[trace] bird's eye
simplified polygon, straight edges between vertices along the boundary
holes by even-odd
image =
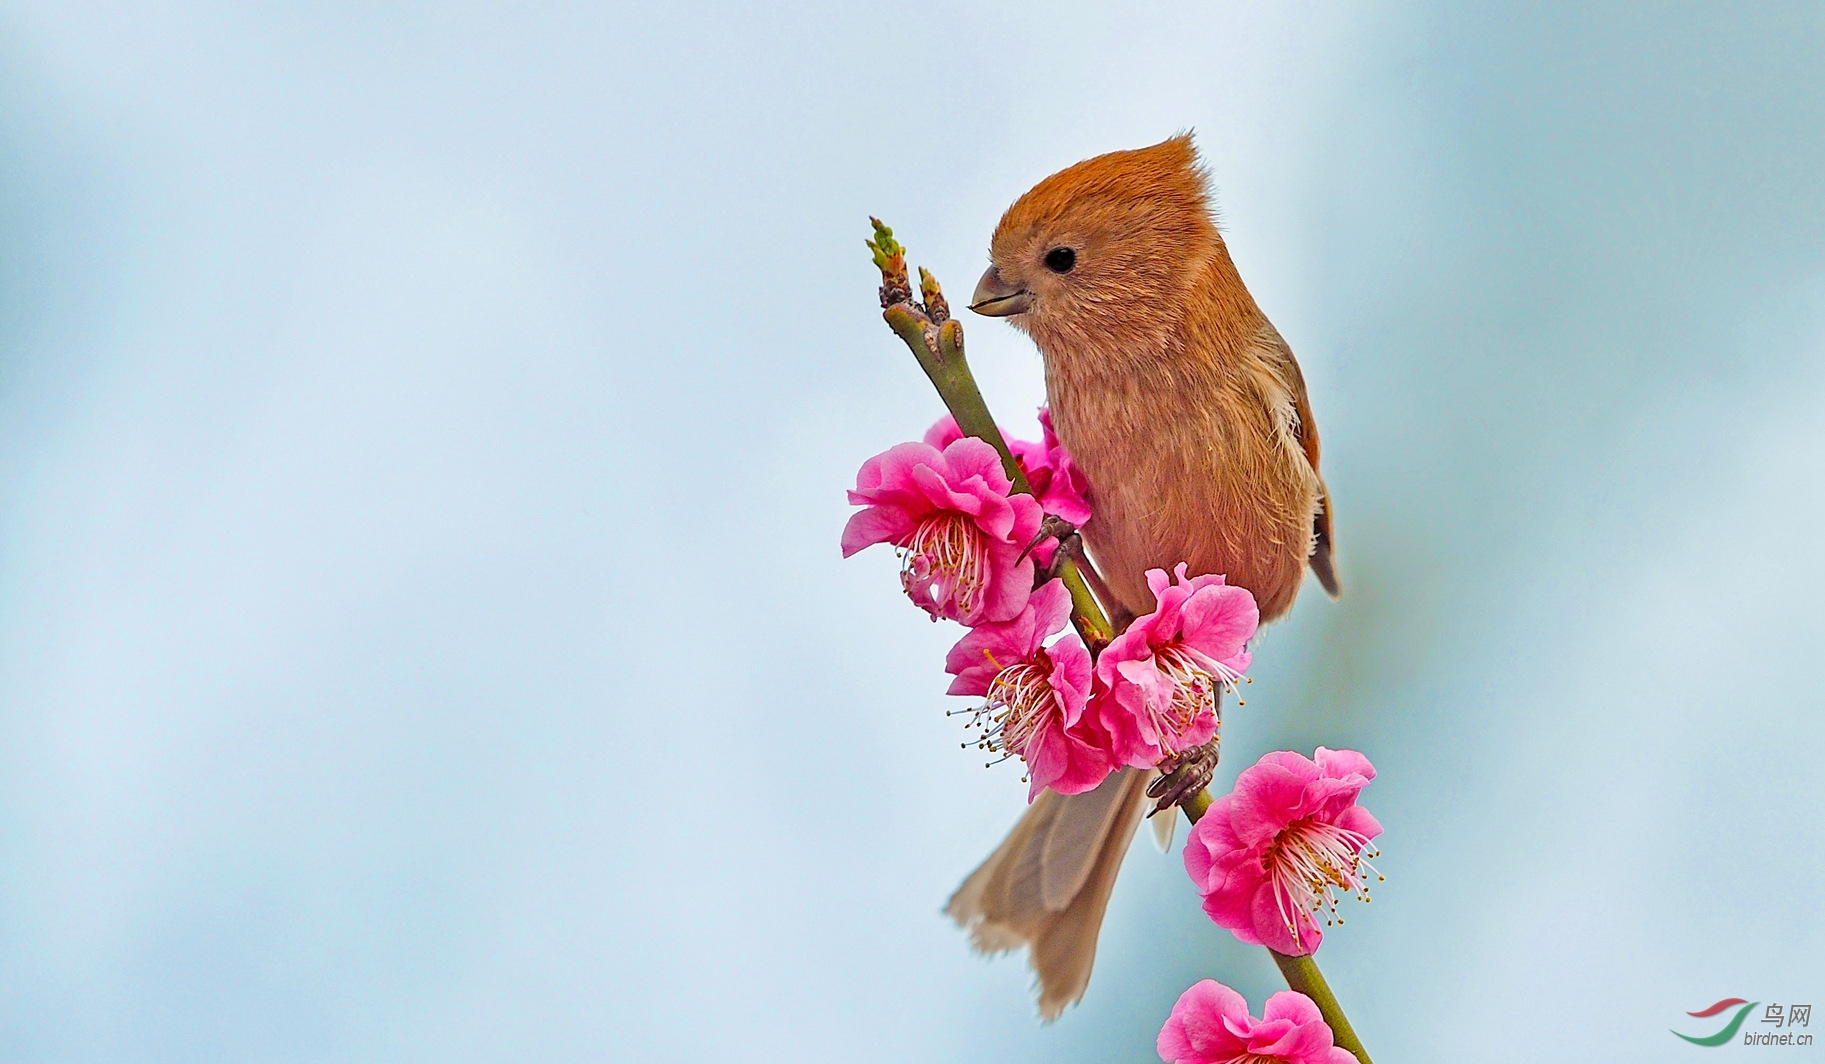
[[[1048,252],[1044,259],[1045,265],[1052,271],[1062,274],[1070,272],[1075,264],[1075,251],[1069,247],[1058,247]]]

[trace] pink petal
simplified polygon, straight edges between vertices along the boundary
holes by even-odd
[[[1059,485],[1068,481],[1054,474],[1048,488],[1042,493],[1040,501],[1045,512],[1052,514],[1078,527],[1088,524],[1094,513],[1078,490],[1060,490]]]
[[[1169,686],[1169,682],[1162,678],[1151,659],[1123,661],[1117,664],[1115,682],[1110,685],[1114,705],[1125,717],[1118,726],[1110,728],[1113,734],[1133,739],[1118,750],[1126,763],[1134,767],[1151,767],[1163,757],[1161,742],[1168,737],[1160,735],[1148,707],[1157,705]]]
[[[1232,1019],[1248,1022],[1247,1004],[1240,994],[1216,981],[1207,979],[1195,984],[1180,996],[1159,1035],[1155,1048],[1168,1064],[1211,1064],[1232,1059],[1246,1050],[1246,1044],[1232,1034],[1224,1021]]]
[[[1282,991],[1270,997],[1264,1006],[1263,1015],[1264,1024],[1271,1021],[1287,1024],[1287,1029],[1270,1044],[1251,1040],[1251,1050],[1266,1055],[1275,1055],[1295,1064],[1326,1064],[1330,1059],[1334,1043],[1332,1033],[1314,1002],[1304,994],[1292,991]]]
[[[963,434],[952,415],[947,413],[935,422],[924,434],[923,443],[941,451],[950,444],[963,438]]]
[[[1215,816],[1226,819],[1224,804],[1231,801],[1231,796],[1225,795],[1215,800],[1205,814],[1192,828],[1182,852],[1182,859],[1188,874],[1200,894],[1208,893],[1209,874],[1215,866],[1217,854],[1227,849],[1220,840],[1209,838],[1210,832],[1204,825]]]
[[[1052,475],[1042,499],[1047,511],[1080,526],[1090,520],[1092,509],[1087,481],[1054,432],[1049,409],[1042,407],[1039,412],[1039,419],[1042,429],[1042,443]]]
[[[1217,659],[1224,665],[1239,674],[1246,673],[1252,662],[1252,654],[1244,650],[1230,657]]]
[[[921,467],[943,469],[947,468],[942,452],[922,443],[902,443],[865,461],[858,472],[856,486],[851,502],[881,503],[886,502],[910,502],[918,495],[913,487],[913,471]]]
[[[1255,896],[1267,878],[1264,866],[1259,857],[1246,854],[1224,854],[1214,863],[1208,878],[1209,891],[1202,896],[1202,906],[1213,922],[1230,931],[1241,941],[1256,944],[1260,940],[1254,933],[1253,905]]]
[[[1069,759],[1064,730],[1052,721],[1038,726],[1022,753],[1027,765],[1027,773],[1030,784],[1029,803],[1043,790],[1065,775]]]
[[[1076,725],[1084,715],[1093,686],[1092,666],[1088,652],[1077,636],[1069,635],[1055,642],[1048,651],[1054,667],[1049,681],[1059,695],[1064,709],[1063,721],[1067,727]]]
[[[1284,1058],[1285,1055],[1279,1043],[1295,1033],[1296,1029],[1295,1025],[1285,1020],[1271,1020],[1263,1019],[1255,1021],[1247,1034],[1247,1039],[1250,1053],[1265,1057]]]
[[[995,497],[977,477],[974,483],[950,478],[942,469],[921,464],[910,471],[908,484],[931,510],[956,512],[975,518],[979,524],[997,520]],[[1004,509],[1000,513],[1003,523],[1011,525],[1012,515]],[[993,533],[998,539],[1002,533]]]
[[[1037,418],[1042,430],[1042,442],[1049,452],[1064,453],[1064,448],[1056,434],[1049,405],[1038,407]]]
[[[1035,442],[1005,437],[1007,444],[1016,461],[1028,478],[1029,482],[1036,492],[1040,491],[1040,485],[1042,481],[1049,483],[1051,471],[1043,445]]]
[[[944,693],[953,696],[985,696],[992,685],[994,676],[998,671],[985,661],[980,666],[952,668],[953,662],[947,659],[947,670],[953,673],[954,678]],[[958,649],[954,647],[952,653]]]
[[[1098,678],[1093,684],[1092,692],[1084,716],[1085,721],[1094,719],[1099,727],[1111,736],[1112,748],[1119,753],[1127,743],[1131,724],[1127,711],[1117,703],[1117,697],[1111,689]]]
[[[1268,998],[1264,1005],[1262,1016],[1263,1020],[1287,1020],[1298,1026],[1323,1021],[1321,1012],[1309,996],[1297,991],[1287,990],[1277,992]]]
[[[1238,919],[1234,908],[1215,904],[1210,896],[1203,901],[1203,908],[1207,915],[1219,926],[1229,931],[1237,941],[1249,945],[1262,945],[1264,941],[1257,932],[1252,912],[1253,906],[1252,897],[1247,905],[1242,906],[1242,915]]]
[[[1031,653],[1031,636],[1030,619],[1023,615],[1007,623],[979,625],[964,635],[946,655],[946,671],[956,677],[946,693],[954,695],[985,695],[997,674],[1002,670],[1026,659]]]
[[[1152,614],[1134,621],[1105,648],[1097,660],[1096,669],[1098,677],[1106,684],[1113,684],[1119,667],[1124,662],[1149,658],[1153,655],[1149,641]]]
[[[1266,753],[1258,760],[1257,764],[1278,766],[1296,775],[1303,781],[1311,781],[1319,779],[1321,775],[1315,762],[1293,751],[1279,750]]]
[[[1359,805],[1351,805],[1333,822],[1340,828],[1358,833],[1369,839],[1374,839],[1382,834],[1383,828],[1377,819],[1366,809]]]
[[[1037,537],[1045,514],[1033,496],[1022,494],[1008,496],[1008,502],[1013,514],[1014,522],[1009,534],[1010,541],[1024,549]]]
[[[1189,595],[1182,587],[1174,586],[1161,590],[1156,596],[1156,603],[1151,627],[1153,634],[1151,640],[1155,646],[1177,639],[1183,630],[1182,617],[1182,607]]]
[[[1271,1039],[1263,1036],[1251,1040],[1251,1050],[1270,1059],[1282,1060],[1292,1064],[1321,1064],[1328,1059],[1333,1043],[1329,1028],[1321,1022],[1301,1027],[1288,1026],[1284,1031],[1276,1031]]]
[[[1293,817],[1314,816],[1329,819],[1341,814],[1342,810],[1355,803],[1363,785],[1361,780],[1321,778],[1306,783],[1300,803],[1293,812]]]
[[[992,544],[988,550],[990,573],[979,616],[967,619],[958,618],[968,625],[984,621],[1002,621],[1020,615],[1032,594],[1034,563],[1030,556],[1015,563],[1020,550],[1010,544]]]
[[[1193,593],[1206,587],[1226,585],[1226,576],[1222,574],[1205,574],[1185,579],[1185,574],[1187,567],[1186,563],[1181,563],[1177,568],[1177,575],[1189,592]]]
[[[1245,645],[1258,629],[1259,615],[1253,596],[1245,589],[1227,584],[1202,587],[1192,594],[1183,607],[1182,643],[1219,660],[1229,659],[1243,653]]]
[[[1262,940],[1255,927],[1254,900],[1266,878],[1258,861],[1220,861],[1210,876],[1216,888],[1201,897],[1201,905],[1206,914],[1218,926],[1230,931],[1237,940],[1247,944],[1260,944]]]
[[[1069,591],[1061,580],[1050,580],[1032,593],[1029,602],[1034,610],[1034,621],[1037,634],[1045,638],[1064,629],[1071,615],[1072,603]]]
[[[1251,909],[1252,928],[1259,942],[1280,953],[1297,956],[1311,954],[1322,942],[1322,932],[1309,913],[1301,911],[1293,915],[1299,928],[1298,942],[1288,929],[1275,898],[1272,884],[1264,881],[1252,900]]]
[[[1073,730],[1051,727],[1045,731],[1049,762],[1044,770],[1046,777],[1042,784],[1038,764],[1032,765],[1030,802],[1044,786],[1066,795],[1089,792],[1099,787],[1117,767],[1102,748],[1084,741]]]
[[[1314,761],[1321,775],[1333,778],[1346,778],[1359,775],[1365,782],[1375,779],[1376,774],[1374,767],[1364,755],[1354,750],[1333,750],[1320,746],[1315,750]]]
[[[841,542],[843,557],[848,558],[866,547],[879,543],[893,543],[898,545],[910,538],[917,526],[917,521],[902,508],[890,505],[879,505],[867,508],[852,515],[846,523]]]
[[[995,493],[1004,496],[1010,493],[1012,486],[997,450],[982,440],[972,437],[964,437],[947,445],[942,452],[947,463],[954,483],[963,483],[973,477],[981,476],[987,487]]]
[[[1241,845],[1229,828],[1229,804],[1233,803],[1233,795],[1225,795],[1214,802],[1211,808],[1193,829],[1184,849],[1183,857],[1187,871],[1202,896],[1204,909],[1214,922],[1236,934],[1242,941],[1254,943],[1252,906],[1255,893],[1267,879],[1260,857]]]
[[[1269,761],[1270,754],[1239,774],[1234,789],[1237,800],[1230,819],[1237,836],[1249,846],[1264,846],[1288,826],[1299,814],[1306,781],[1283,765]]]

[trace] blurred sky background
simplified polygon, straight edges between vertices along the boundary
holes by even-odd
[[[1260,1001],[1281,985],[1267,957],[1207,923],[1177,861],[1138,843],[1115,893],[1087,1000],[1049,1028],[1034,1021],[1023,958],[978,959],[938,908],[1022,808],[1015,765],[987,772],[944,713],[942,654],[954,637],[899,598],[890,551],[839,560],[844,491],[863,457],[920,433],[941,407],[876,309],[865,216],[879,213],[957,295],[971,290],[1000,210],[1037,179],[1083,157],[1196,129],[1242,273],[1306,367],[1336,502],[1343,602],[1315,593],[1260,640],[1248,707],[1228,713],[1220,787],[1267,749],[1355,746],[1373,758],[1387,883],[1327,941],[1320,960],[1377,1060],[1674,1060],[1686,1013],[1726,996],[1805,1004],[1825,997],[1818,533],[1825,505],[1825,9],[1817,4],[1373,4],[925,5],[17,3],[0,10],[0,1059],[11,1061],[1143,1061],[1176,994],[1209,975]],[[1032,346],[1001,322],[969,319],[972,359],[1005,426],[1028,432],[1043,386]]]

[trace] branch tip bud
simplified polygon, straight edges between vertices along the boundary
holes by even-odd
[[[928,315],[935,324],[941,324],[950,319],[948,304],[943,295],[938,281],[924,267],[919,267],[921,297],[926,307]]]
[[[865,241],[872,254],[873,261],[882,276],[882,284],[879,292],[881,305],[885,308],[900,302],[912,302],[912,292],[904,255],[904,248],[893,236],[892,230],[878,219],[871,216],[870,221],[874,231],[874,238]]]

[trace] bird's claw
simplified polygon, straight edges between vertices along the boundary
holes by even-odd
[[[1047,514],[1043,518],[1037,533],[1017,557],[1016,563],[1023,560],[1040,545],[1049,539],[1058,539],[1062,545],[1067,539],[1076,540],[1076,526],[1065,520],[1054,515]]]
[[[1082,556],[1082,542],[1075,525],[1061,518],[1048,514],[1044,518],[1037,534],[1016,559],[1016,564],[1024,559],[1049,538],[1057,540],[1058,546],[1047,565],[1035,567],[1035,588],[1060,576],[1067,559]]]
[[[1219,761],[1220,735],[1203,745],[1182,752],[1159,765],[1163,774],[1147,790],[1147,796],[1158,800],[1149,816],[1183,803],[1207,787],[1211,781]]]

